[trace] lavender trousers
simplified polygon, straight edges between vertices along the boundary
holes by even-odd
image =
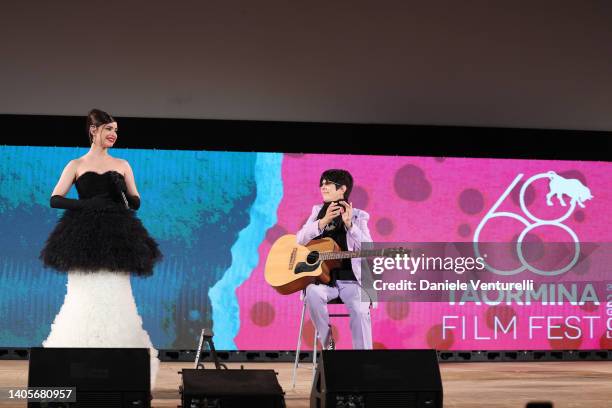
[[[372,340],[370,306],[370,301],[367,295],[356,281],[337,281],[335,286],[309,284],[306,289],[306,301],[310,316],[317,330],[319,341],[325,349],[330,342],[329,331],[329,315],[327,303],[339,296],[347,308],[350,316],[350,325],[353,349],[372,349]]]

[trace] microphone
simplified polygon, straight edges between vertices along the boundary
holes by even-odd
[[[123,191],[121,191],[121,193],[126,209],[129,209],[129,205],[126,197]]]
[[[125,194],[122,187],[128,188],[125,186],[125,182],[121,182],[119,178],[121,174],[115,171],[109,171],[111,172],[107,172],[111,175],[111,180],[112,184],[116,187],[116,189],[120,191],[124,204],[127,210],[128,208],[129,210],[129,204]]]

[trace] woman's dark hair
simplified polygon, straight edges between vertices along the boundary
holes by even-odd
[[[90,145],[93,141],[90,128],[93,124],[96,128],[102,125],[110,123],[115,122],[115,119],[108,113],[98,109],[91,109],[87,116],[87,133],[89,137]]]
[[[336,190],[342,186],[342,185],[346,186],[346,191],[344,194],[344,199],[348,200],[353,187],[353,178],[351,174],[347,171],[342,169],[328,169],[321,174],[319,186],[324,179],[332,182],[336,183]]]

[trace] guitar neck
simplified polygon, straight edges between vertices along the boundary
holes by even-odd
[[[319,254],[319,258],[323,261],[328,260],[333,260],[355,258],[366,258],[379,257],[384,256],[385,249],[378,249],[374,250],[347,251],[329,252],[323,252]]]

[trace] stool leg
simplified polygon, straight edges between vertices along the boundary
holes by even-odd
[[[295,360],[293,369],[292,382],[292,388],[295,388],[297,370],[299,363],[299,359],[301,347],[301,342],[304,322],[306,306],[306,298],[304,298],[302,310],[301,315],[300,325],[297,343],[297,347]]]
[[[335,350],[335,340],[333,336],[333,332],[331,324],[328,325],[329,329],[328,333],[329,333],[328,337],[328,341],[326,342],[327,346],[326,350]]]

